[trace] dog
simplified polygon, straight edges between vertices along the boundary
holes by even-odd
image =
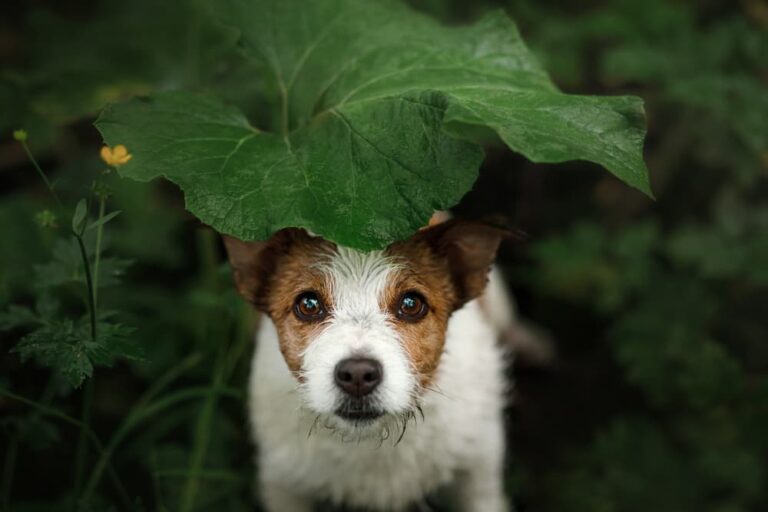
[[[398,511],[425,504],[426,496],[441,487],[456,491],[461,510],[476,512],[501,512],[510,510],[503,483],[505,440],[503,414],[508,387],[504,377],[507,352],[496,340],[512,321],[510,301],[495,270],[491,272],[498,246],[511,232],[489,224],[454,219],[432,225],[380,251],[362,252],[343,247],[297,228],[282,229],[266,241],[246,242],[223,236],[238,293],[262,313],[249,383],[249,412],[253,437],[258,449],[258,493],[268,512],[309,512],[317,502],[374,511]]]

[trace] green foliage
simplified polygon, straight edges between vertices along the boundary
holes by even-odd
[[[86,317],[77,322],[67,319],[42,321],[37,319],[41,326],[23,337],[13,350],[21,356],[22,363],[32,358],[39,364],[53,369],[61,373],[73,387],[79,387],[85,379],[92,376],[94,365],[112,366],[118,357],[139,359],[143,353],[129,336],[134,330],[120,324],[103,321],[97,322],[97,335],[95,339],[91,339],[90,326]],[[103,315],[105,321],[109,315]]]
[[[626,402],[593,427],[589,446],[575,446],[535,493],[543,494],[551,510],[596,511],[655,510],[760,511],[767,498],[768,460],[764,433],[768,427],[764,404],[768,357],[764,342],[768,333],[763,310],[766,296],[766,202],[764,193],[768,108],[760,77],[764,74],[768,35],[756,20],[733,8],[713,14],[693,2],[615,0],[604,8],[568,15],[527,2],[517,2],[532,45],[560,81],[578,89],[586,83],[641,90],[652,106],[650,128],[660,139],[650,157],[659,202],[656,211],[635,212],[604,199],[602,217],[577,222],[569,229],[535,242],[532,252],[537,269],[525,279],[544,296],[575,305],[608,325],[594,342],[612,357],[631,393],[623,395]]]
[[[124,144],[137,156],[121,170],[123,175],[145,181],[163,175],[184,189],[188,210],[218,230],[246,239],[263,239],[284,226],[303,226],[336,242],[362,249],[377,249],[411,234],[428,221],[433,211],[453,206],[472,187],[481,158],[480,147],[452,138],[466,135],[466,126],[490,127],[508,146],[538,163],[582,159],[600,163],[627,183],[651,194],[643,158],[644,116],[640,100],[628,97],[602,98],[561,94],[525,47],[512,21],[503,13],[491,13],[469,27],[447,28],[394,2],[329,0],[314,3],[255,0],[244,2],[220,2],[213,8],[221,19],[239,32],[239,43],[247,57],[267,73],[265,104],[272,105],[274,123],[256,122],[271,132],[254,128],[240,111],[209,97],[177,93],[112,106],[104,111],[96,124],[109,145]]]
[[[34,278],[32,281],[37,288],[43,289],[70,284],[86,285],[86,281],[79,247],[77,241],[72,237],[58,239],[53,248],[53,257],[49,262],[35,266]],[[98,283],[100,287],[106,287],[118,284],[121,277],[131,265],[133,261],[114,257],[105,257],[100,260],[98,275]],[[92,262],[94,258],[95,233],[87,233],[85,238],[86,242],[90,242],[86,247],[88,258]],[[102,249],[108,248],[109,243],[102,244]]]
[[[645,149],[659,202],[651,203],[586,163],[536,166],[492,149],[478,181],[460,207],[471,216],[501,211],[531,233],[529,243],[505,245],[500,260],[512,281],[524,316],[553,332],[561,361],[543,370],[518,370],[510,434],[509,482],[520,510],[759,512],[768,500],[768,335],[765,306],[768,296],[768,206],[766,199],[765,25],[748,0],[726,4],[671,0],[578,2],[513,0],[507,6],[537,58],[531,58],[503,13],[483,14],[496,1],[420,0],[411,3],[450,22],[446,27],[396,4],[372,25],[370,42],[340,44],[338,37],[354,38],[374,11],[311,33],[323,21],[322,3],[285,14],[290,32],[257,31],[269,19],[255,19],[229,2],[97,0],[29,3],[2,28],[13,57],[0,76],[3,192],[0,203],[0,393],[0,510],[252,510],[253,457],[244,406],[253,319],[236,295],[215,234],[198,226],[182,209],[183,200],[204,206],[208,189],[223,201],[227,184],[198,174],[205,161],[175,160],[171,148],[142,163],[142,139],[159,135],[181,140],[203,129],[237,140],[256,131],[282,152],[285,120],[294,151],[314,160],[324,143],[329,161],[348,160],[344,165],[321,170],[352,191],[349,147],[368,162],[380,158],[335,117],[315,108],[332,108],[354,89],[374,79],[359,95],[390,94],[397,99],[348,102],[369,137],[403,137],[403,163],[441,167],[421,180],[391,163],[369,170],[402,179],[439,203],[447,186],[436,177],[448,173],[469,188],[481,157],[475,143],[489,133],[534,160],[540,150],[549,162],[562,149],[553,137],[526,138],[501,121],[531,116],[552,135],[553,122],[596,118],[607,146],[621,150],[642,132],[636,101],[612,95],[637,94],[647,102],[650,135]],[[91,119],[107,101],[124,101],[137,93],[151,98],[113,105],[136,142],[120,139],[135,156],[124,170],[146,181],[158,173],[179,181],[186,197],[157,180],[148,185],[105,173]],[[457,91],[426,86],[484,80],[515,81],[529,76],[532,84],[510,113],[506,93],[472,102]],[[376,211],[387,195],[376,188],[355,205],[398,227],[375,232],[383,240],[420,219],[408,217],[427,203]],[[322,82],[307,80],[307,74],[324,71],[336,44],[339,58],[372,49],[321,97]],[[456,55],[496,36],[512,45],[504,53],[464,68]],[[21,126],[27,135],[16,134],[39,157],[64,208],[59,208],[28,164],[14,130]],[[228,154],[234,141],[184,142],[177,158]],[[188,102],[176,111],[185,123],[143,123],[157,105],[180,101]],[[95,342],[91,335],[85,260],[89,265],[98,310]],[[79,222],[86,259],[70,227],[76,203],[86,197],[88,214]],[[398,134],[377,134],[371,114],[403,124]],[[567,149],[571,157],[609,163],[590,157],[596,146],[587,140]],[[489,68],[507,69],[530,64],[531,73],[487,77]],[[522,101],[538,97],[553,109],[553,119]],[[611,95],[598,98],[562,94],[549,83],[542,66],[566,92]],[[384,50],[376,46],[387,30],[403,43]],[[311,211],[302,217],[298,221],[322,223],[332,211]],[[277,70],[286,82],[297,71],[283,106]],[[417,63],[446,64],[452,71],[404,67]],[[437,153],[418,153],[426,140],[443,144]],[[421,44],[442,44],[438,55],[421,55]],[[229,20],[225,28],[206,10],[210,4]],[[580,123],[556,128],[574,139]],[[254,134],[231,159],[245,158]],[[472,120],[462,105],[479,109],[481,120]],[[401,101],[403,97],[423,99],[434,107]],[[201,126],[207,115],[224,124]],[[338,3],[356,11],[366,4]],[[310,41],[318,46],[302,60]]]

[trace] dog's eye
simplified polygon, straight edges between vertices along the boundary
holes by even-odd
[[[426,301],[423,296],[416,292],[407,292],[402,296],[397,313],[398,318],[407,321],[417,321],[424,317],[428,311],[428,307]]]
[[[304,292],[297,297],[294,307],[294,313],[300,320],[310,322],[319,321],[325,316],[326,312],[322,302],[316,292]]]

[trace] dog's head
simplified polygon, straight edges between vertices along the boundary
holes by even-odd
[[[505,230],[482,223],[451,220],[422,230],[405,241],[394,243],[385,250],[363,253],[341,247],[299,229],[283,229],[264,242],[244,242],[224,236],[238,292],[275,323],[284,360],[296,379],[306,408],[337,428],[349,431],[368,429],[387,418],[407,418],[419,406],[419,398],[434,378],[442,354],[448,320],[452,312],[482,293],[500,241],[509,233]]]

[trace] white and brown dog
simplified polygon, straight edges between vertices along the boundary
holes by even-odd
[[[254,438],[258,447],[259,486],[263,503],[270,512],[309,512],[314,502],[323,501],[370,510],[400,510],[423,501],[429,492],[450,483],[459,493],[463,511],[498,512],[509,510],[503,487],[504,433],[502,411],[505,401],[505,351],[497,342],[498,332],[512,320],[509,301],[498,279],[493,276],[487,290],[488,275],[505,230],[480,223],[452,220],[426,228],[405,241],[394,243],[385,250],[364,253],[341,247],[299,229],[284,229],[265,242],[246,242],[224,237],[239,293],[264,314],[252,365],[249,406]]]

